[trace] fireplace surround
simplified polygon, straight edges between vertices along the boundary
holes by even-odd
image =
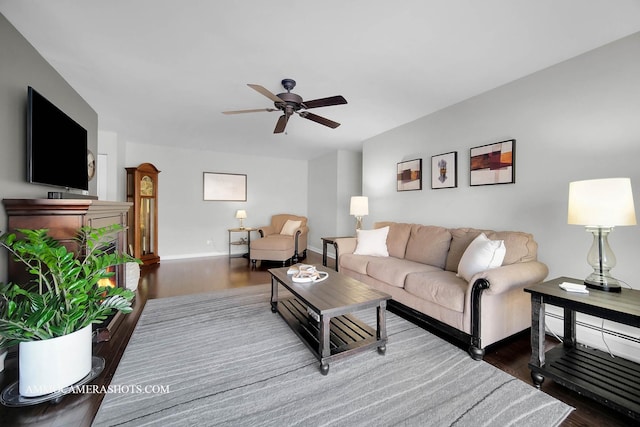
[[[127,239],[126,226],[131,202],[115,202],[86,199],[4,199],[3,203],[8,219],[8,231],[13,232],[17,229],[48,229],[50,236],[58,240],[71,251],[82,254],[83,248],[79,247],[75,238],[79,229],[84,226],[97,228],[116,224],[121,225],[123,229],[110,244],[116,250],[125,252],[127,247]],[[94,338],[96,342],[108,341],[116,332],[124,314],[117,312],[100,325],[94,325]],[[19,283],[28,281],[28,274],[24,269],[22,265],[8,259],[8,278],[10,282]],[[115,273],[112,285],[120,287],[126,287],[126,269],[124,265],[114,267]]]

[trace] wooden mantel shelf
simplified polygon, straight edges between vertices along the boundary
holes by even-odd
[[[8,214],[17,215],[32,215],[36,212],[43,215],[70,215],[86,213],[90,211],[95,214],[104,213],[112,213],[115,211],[123,211],[127,212],[132,203],[128,202],[122,202],[104,201],[88,199],[4,199],[3,203]]]

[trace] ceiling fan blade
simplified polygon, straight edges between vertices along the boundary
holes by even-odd
[[[322,107],[336,105],[347,104],[346,99],[342,96],[334,96],[330,97],[312,100],[303,102],[303,106],[307,109]]]
[[[324,117],[311,113],[305,111],[297,113],[302,117],[311,120],[315,122],[329,127],[334,129],[341,125],[340,124],[340,123],[335,122]]]
[[[276,126],[273,133],[275,134],[284,132],[286,126],[288,121],[288,115],[284,114],[277,120]]]
[[[251,109],[243,110],[227,111],[223,111],[222,113],[227,115],[232,114],[251,113],[258,112],[269,112],[276,111],[276,109],[270,108],[264,108],[260,109]]]
[[[277,103],[284,103],[284,101],[280,98],[271,92],[267,89],[260,85],[254,84],[246,84],[250,87],[263,95],[268,98]]]

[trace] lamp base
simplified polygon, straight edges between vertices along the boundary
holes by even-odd
[[[614,278],[610,277],[597,276],[593,274],[584,279],[584,283],[588,288],[608,292],[621,292],[621,287],[618,280]]]
[[[358,230],[362,229],[362,221],[363,217],[361,216],[356,216],[356,230]]]

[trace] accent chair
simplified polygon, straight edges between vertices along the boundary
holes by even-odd
[[[289,263],[293,264],[306,257],[308,229],[306,217],[289,214],[278,214],[272,216],[271,224],[258,228],[261,238],[251,241],[249,255],[253,266],[255,267],[257,260],[281,261],[283,266]]]

